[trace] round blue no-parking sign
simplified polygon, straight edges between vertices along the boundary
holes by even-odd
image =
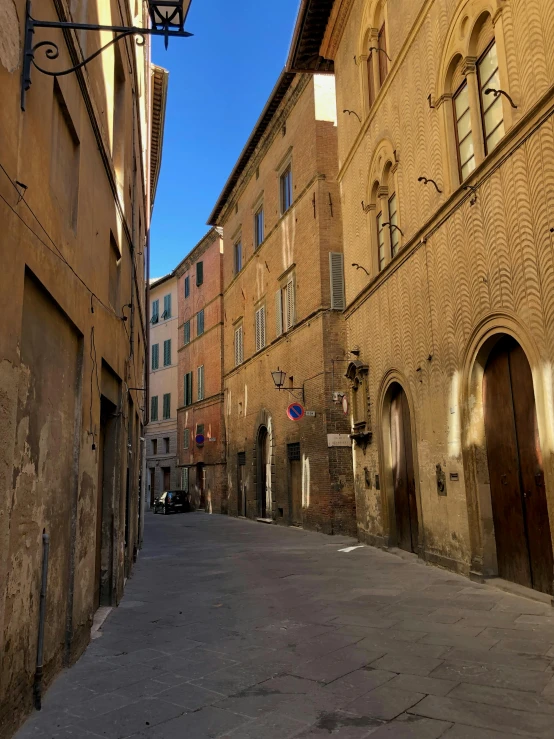
[[[290,405],[287,409],[287,415],[290,420],[295,421],[299,420],[303,418],[305,414],[305,410],[302,404],[295,402]]]

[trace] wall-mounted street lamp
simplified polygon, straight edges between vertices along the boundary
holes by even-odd
[[[25,96],[31,85],[31,65],[45,75],[56,77],[67,75],[83,67],[120,39],[133,35],[137,35],[136,44],[144,45],[146,35],[164,37],[166,50],[170,37],[190,37],[192,34],[184,30],[184,25],[192,0],[148,0],[148,7],[151,23],[151,28],[145,28],[37,20],[31,16],[31,0],[27,0],[21,86],[21,109],[25,111]],[[35,53],[43,47],[46,58],[51,61],[59,58],[59,46],[51,40],[42,41],[33,45],[34,32],[38,28],[44,28],[81,31],[111,31],[115,34],[112,40],[81,62],[68,69],[59,71],[50,71],[38,65],[35,60]]]
[[[302,394],[302,403],[304,403],[304,387],[285,387],[285,383],[287,378],[286,372],[281,370],[278,367],[277,370],[271,372],[272,378],[276,389],[280,391],[280,390],[284,390],[288,391],[292,394],[294,394],[290,391],[300,391]]]
[[[404,233],[403,233],[402,229],[395,224],[389,222],[385,222],[381,225],[386,226],[388,226],[390,230],[394,229],[398,231],[402,235],[400,236],[404,237]]]
[[[360,123],[362,122],[360,116],[354,111],[349,109],[345,109],[344,108],[343,113],[347,113],[350,115],[355,115],[357,119],[358,119]]]

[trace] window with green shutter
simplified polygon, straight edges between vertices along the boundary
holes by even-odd
[[[185,345],[189,344],[191,339],[190,330],[190,320],[184,324],[184,343]]]
[[[190,278],[191,277],[187,276],[184,281],[184,298],[188,298],[190,294]]]
[[[153,344],[152,347],[151,356],[152,354],[152,370],[157,370],[159,367],[159,344]]]
[[[158,396],[152,396],[151,399],[151,415],[150,420],[153,421],[158,421]]]
[[[166,420],[170,419],[171,415],[171,394],[163,394],[163,419]]]
[[[164,341],[164,366],[166,367],[171,365],[171,339],[169,339]]]
[[[198,387],[197,392],[198,396],[198,400],[203,400],[205,396],[204,395],[204,366],[200,366],[197,370],[197,383]]]
[[[330,277],[331,307],[332,310],[345,310],[345,295],[344,272],[344,258],[342,253],[330,252],[329,255]]]
[[[162,318],[166,320],[170,318],[171,318],[171,294],[167,294],[169,295],[164,296],[164,311],[162,315]]]
[[[198,336],[204,333],[204,309],[203,309],[197,313],[197,334]]]
[[[187,406],[191,405],[193,401],[192,394],[193,396],[193,372],[185,373],[184,380],[184,405]]]
[[[152,312],[151,323],[154,324],[158,323],[159,319],[159,300],[154,300],[152,303]]]
[[[199,286],[203,284],[203,263],[204,262],[200,261],[196,263],[196,285]]]
[[[183,432],[183,448],[188,451],[190,444],[190,430],[186,427]]]

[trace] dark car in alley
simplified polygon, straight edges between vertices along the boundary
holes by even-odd
[[[190,499],[190,495],[183,491],[165,491],[154,501],[153,512],[165,514],[188,512],[191,510]]]

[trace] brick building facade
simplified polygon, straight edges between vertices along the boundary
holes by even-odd
[[[345,326],[340,312],[344,305],[341,206],[337,180],[336,114],[333,77],[282,74],[210,217],[210,223],[224,228],[223,280],[224,284],[224,372],[228,507],[229,513],[307,527],[331,533],[355,532],[355,511],[349,422],[342,409],[340,391],[346,391]],[[296,400],[304,403],[310,414],[297,422],[287,419],[287,407]],[[278,392],[270,373],[279,368],[286,372],[285,388]]]
[[[179,398],[178,421],[178,451],[182,488],[191,492],[194,506],[215,513],[227,513],[227,500],[225,466],[225,429],[223,421],[223,298],[222,293],[223,243],[219,229],[211,229],[178,266],[175,271],[178,283],[179,326],[178,353]]]
[[[145,431],[146,459],[148,492],[147,502],[152,507],[154,498],[166,490],[180,490],[181,482],[178,466],[177,441],[178,367],[178,304],[177,279],[174,272],[150,283],[149,292],[150,347],[149,358],[149,421]]]
[[[337,110],[352,109],[358,115],[339,115],[339,181],[342,201],[346,263],[361,265],[364,269],[346,268],[348,344],[359,348],[359,364],[350,366],[355,421],[373,435],[368,448],[356,445],[354,459],[359,537],[368,542],[416,551],[421,558],[478,578],[497,577],[552,594],[552,533],[554,529],[553,363],[554,357],[553,289],[554,159],[554,64],[550,41],[554,34],[554,12],[551,0],[400,0],[394,3],[375,0],[303,0],[288,69],[337,72]]]

